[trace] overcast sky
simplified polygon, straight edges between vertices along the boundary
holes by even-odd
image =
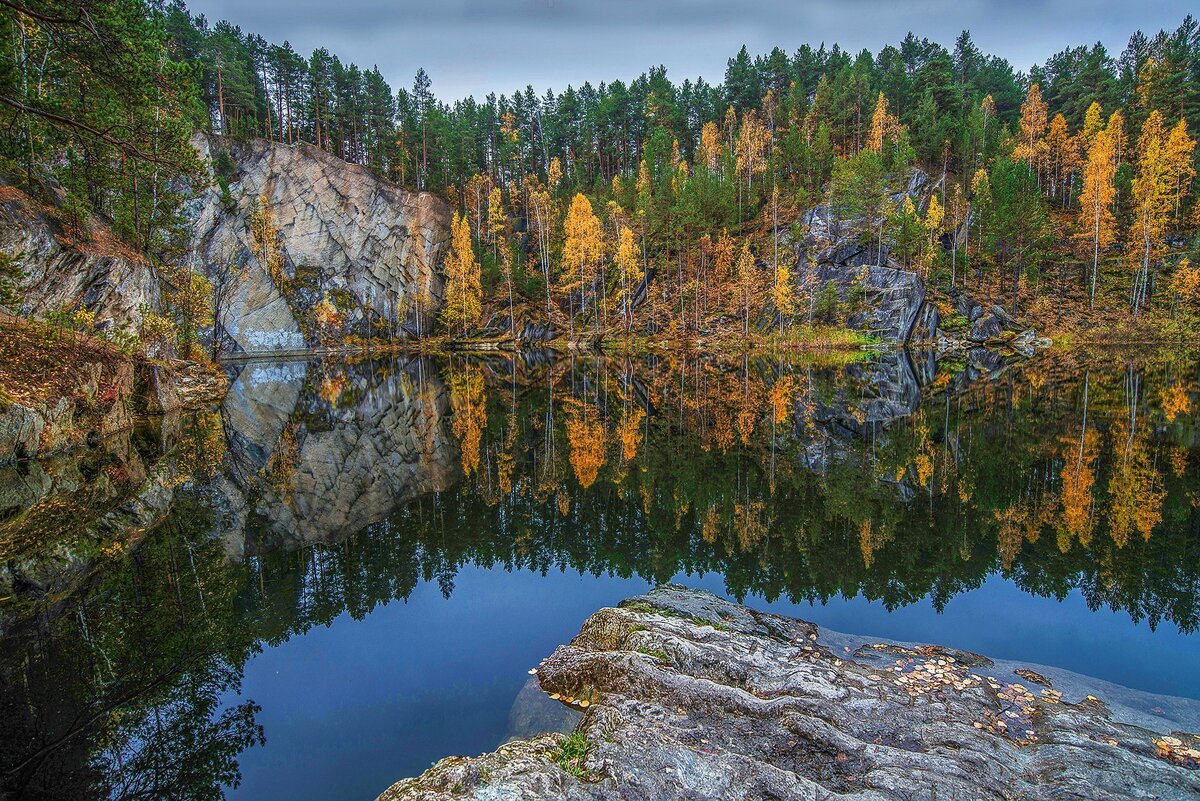
[[[952,48],[958,32],[968,28],[980,49],[1003,56],[1021,71],[1068,45],[1103,42],[1116,56],[1137,28],[1150,35],[1162,28],[1175,29],[1194,3],[1105,0],[924,0],[907,3],[879,0],[759,0],[748,4],[723,0],[189,0],[193,13],[204,13],[211,23],[224,18],[275,43],[286,39],[303,55],[322,45],[342,59],[365,68],[377,65],[392,86],[410,86],[418,66],[427,69],[437,97],[448,102],[470,94],[509,93],[530,83],[538,90],[635,77],[651,65],[663,64],[674,81],[701,76],[714,83],[723,79],[726,60],[744,43],[754,55],[778,46],[790,54],[802,43],[839,45],[855,52],[865,47],[876,53],[885,44],[898,42],[909,30]]]

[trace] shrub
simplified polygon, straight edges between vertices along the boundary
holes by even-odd
[[[839,303],[837,288],[833,281],[825,281],[819,289],[814,305],[813,316],[818,320],[832,324],[838,321]]]
[[[161,349],[166,347],[176,339],[176,327],[172,320],[162,315],[152,312],[143,313],[143,317],[139,332],[141,342],[145,344],[147,348]]]
[[[22,253],[11,253],[0,251],[0,304],[15,310],[21,301],[20,282],[24,276],[21,266]]]

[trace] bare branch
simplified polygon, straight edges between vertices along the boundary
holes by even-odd
[[[79,4],[75,17],[57,17],[41,12],[36,11],[24,5],[13,0],[0,0],[0,7],[6,7],[20,14],[47,24],[56,25],[82,25],[90,30],[93,34],[97,33],[90,15],[86,11],[83,4]]]

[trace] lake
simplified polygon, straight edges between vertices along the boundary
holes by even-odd
[[[264,361],[229,364],[232,387],[221,407],[152,421],[91,451],[0,469],[0,740],[0,783],[10,798],[98,798],[367,799],[446,755],[487,752],[508,738],[573,726],[573,714],[528,687],[528,669],[574,635],[589,613],[666,581],[687,584],[862,637],[937,643],[1077,675],[1079,689],[1119,696],[1129,713],[1199,729],[1200,465],[1200,362],[1170,354],[1056,351],[1012,364],[985,352],[936,364],[928,354],[883,353],[802,357],[459,356],[443,359],[394,356],[357,362]]]

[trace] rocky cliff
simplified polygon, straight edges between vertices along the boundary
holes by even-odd
[[[198,135],[194,143],[213,167],[216,183],[188,207],[194,226],[189,258],[193,268],[211,272],[215,265],[233,263],[246,268],[227,307],[221,310],[219,325],[234,350],[250,353],[300,349],[315,343],[310,314],[317,303],[328,297],[344,318],[343,333],[415,332],[428,330],[440,302],[442,288],[437,269],[449,235],[450,209],[444,201],[428,193],[411,192],[380,178],[364,167],[347,163],[307,143],[292,146],[260,140],[238,141]],[[259,208],[268,211],[283,255],[282,270],[273,277],[255,256],[250,218]]]
[[[184,262],[211,275],[216,265],[235,265],[238,279],[228,282],[230,298],[219,305],[218,333],[228,350],[252,353],[302,349],[316,344],[311,312],[320,300],[329,299],[342,318],[333,336],[427,332],[441,303],[440,261],[449,233],[450,210],[446,203],[432,194],[411,192],[308,144],[289,146],[260,140],[238,141],[199,135],[193,141],[212,169],[213,184],[186,206],[192,225]],[[20,255],[22,313],[42,316],[58,309],[95,311],[97,328],[138,332],[144,310],[161,308],[161,279],[147,259],[124,244],[100,219],[79,226],[69,216],[11,186],[0,184],[0,251]],[[250,219],[257,209],[266,209],[283,262],[273,274],[255,257]],[[51,185],[50,196],[62,191]]]
[[[862,801],[960,799],[1193,799],[1200,796],[1200,736],[1167,731],[1164,720],[1145,717],[1134,724],[1117,722],[1112,707],[1096,697],[1053,687],[1053,681],[1035,671],[1003,666],[979,655],[933,646],[911,647],[825,636],[814,624],[755,611],[702,592],[667,586],[591,616],[571,644],[558,648],[535,672],[543,692],[585,713],[574,735],[549,734],[508,743],[479,758],[449,757],[418,777],[397,782],[378,801],[430,801],[446,799],[737,799],[858,799]]]
[[[82,308],[95,312],[97,327],[137,332],[145,308],[158,308],[160,299],[158,278],[147,260],[118,239],[112,231],[98,221],[92,221],[84,230],[73,224],[58,210],[39,202],[12,186],[0,185],[0,251],[20,255],[22,308],[13,310],[40,317],[57,310]]]
[[[849,325],[886,343],[936,349],[938,354],[999,346],[1027,354],[1050,344],[996,306],[985,307],[966,293],[956,290],[948,297],[933,298],[920,274],[906,269],[892,256],[888,239],[879,242],[866,231],[866,220],[861,217],[841,218],[827,202],[808,211],[803,218],[805,235],[794,242],[784,241],[795,249],[798,276],[802,283],[817,287],[831,286],[842,304],[859,306],[849,317]],[[927,205],[930,193],[936,188],[922,170],[912,172],[903,190],[891,196],[892,203],[902,202],[908,196],[920,211]],[[938,304],[943,301],[956,318],[948,324]],[[965,319],[970,325],[959,326]]]

